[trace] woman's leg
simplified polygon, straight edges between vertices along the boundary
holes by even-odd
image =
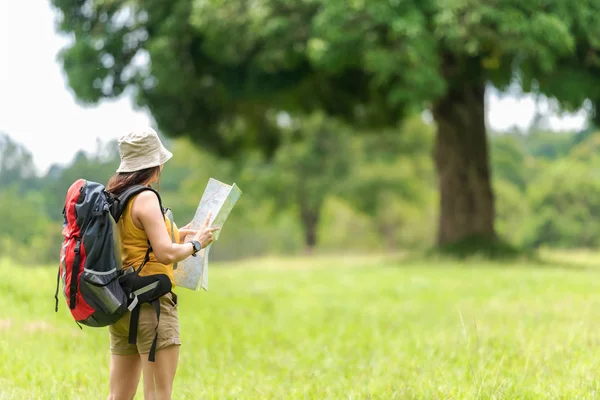
[[[132,400],[136,393],[139,382],[142,366],[139,355],[120,355],[112,354],[110,364],[110,393],[108,399],[111,400]]]
[[[138,349],[144,377],[144,400],[164,400],[171,399],[173,384],[179,359],[179,350],[181,343],[179,331],[179,325],[176,296],[168,294],[160,298],[160,316],[158,328],[156,310],[151,305],[144,304],[140,312],[140,319],[138,329]],[[154,363],[148,360],[149,352],[156,334],[157,338],[155,359]]]
[[[132,400],[136,393],[141,373],[142,366],[136,346],[128,343],[128,332],[130,321],[130,314],[128,311],[121,319],[114,324],[109,326],[110,345],[111,349],[110,370],[110,389],[109,400]]]
[[[176,374],[179,356],[179,345],[174,345],[156,351],[155,362],[148,361],[148,354],[140,354],[140,359],[142,364],[144,379],[144,400],[171,400],[174,379]]]

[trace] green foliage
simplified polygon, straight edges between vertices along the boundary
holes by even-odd
[[[278,207],[292,207],[297,209],[305,234],[306,246],[312,249],[317,243],[317,230],[323,204],[328,196],[339,194],[343,186],[351,176],[352,161],[356,158],[351,149],[348,128],[319,114],[307,118],[293,121],[290,127],[282,130],[282,143],[276,152],[268,178]]]
[[[0,190],[0,218],[2,229],[0,233],[0,254],[13,258],[27,264],[36,263],[47,258],[40,258],[53,244],[55,249],[60,249],[60,240],[57,244],[54,239],[57,235],[48,235],[49,219],[45,213],[44,198],[40,193],[33,192],[21,193],[16,185],[11,187],[5,187]],[[59,235],[62,227],[57,227]],[[33,247],[37,244],[41,247]]]
[[[110,141],[106,143],[98,141],[96,147],[93,151],[86,152],[82,150],[78,151],[70,162],[63,166],[55,166],[51,168],[47,175],[39,185],[45,192],[44,202],[48,216],[54,220],[62,219],[62,212],[67,191],[70,186],[77,180],[81,178],[105,184],[107,184],[108,180],[115,172],[118,166],[119,155],[116,141]]]
[[[529,243],[534,246],[544,245],[558,247],[597,247],[600,243],[600,229],[593,222],[600,213],[600,182],[598,173],[577,162],[571,161],[562,161],[547,170],[544,176],[530,186],[529,193],[532,219],[531,224],[533,232],[529,234]]]
[[[263,0],[250,3],[246,0],[183,0],[138,2],[98,0],[52,0],[61,17],[59,31],[75,35],[75,40],[64,49],[61,59],[71,87],[82,102],[95,102],[120,95],[128,85],[135,92],[138,106],[148,107],[162,132],[171,137],[190,137],[199,146],[229,158],[256,149],[271,157],[279,146],[287,145],[277,120],[282,111],[300,119],[317,111],[352,123],[355,133],[376,132],[397,127],[399,121],[428,108],[442,122],[450,104],[473,114],[483,105],[483,89],[489,82],[502,90],[516,82],[525,92],[544,93],[564,109],[570,110],[586,104],[592,110],[600,98],[600,29],[595,21],[600,5],[596,0],[556,0],[551,2],[502,0],[491,3],[458,0],[356,1],[334,0]],[[379,176],[386,187],[399,178],[400,197],[411,196],[411,202],[426,195],[427,190],[415,190],[405,177],[393,174],[390,168],[374,165],[361,171],[364,179],[374,186]],[[458,125],[475,117],[467,115],[447,121],[449,130],[474,130],[463,136],[483,145],[483,130],[474,128],[477,124]],[[525,182],[518,171],[521,160],[517,160],[504,176],[524,191]],[[377,196],[359,209],[373,211],[381,202]],[[496,161],[508,164],[509,150]],[[557,148],[538,150],[547,155]],[[452,179],[459,180],[461,172],[456,170]],[[474,225],[460,231],[476,232]],[[437,150],[442,153],[449,149],[444,145]],[[463,93],[477,93],[467,99]],[[495,227],[485,227],[492,235]],[[474,221],[488,216],[475,215]],[[481,147],[474,152],[486,154]]]
[[[177,225],[182,226],[191,220],[208,179],[213,177],[226,182],[236,182],[244,192],[242,200],[237,204],[212,252],[213,260],[228,260],[272,254],[297,254],[305,248],[307,227],[302,217],[300,201],[305,201],[305,208],[319,217],[312,228],[317,239],[315,251],[322,252],[417,250],[431,247],[435,241],[439,199],[432,160],[433,128],[417,117],[407,119],[399,128],[375,134],[352,135],[353,128],[315,113],[311,119],[296,120],[281,133],[284,143],[270,160],[255,151],[234,159],[223,159],[192,145],[188,139],[177,139],[168,144],[174,155],[163,171],[160,188],[164,203],[173,209]],[[600,216],[596,183],[600,167],[598,152],[600,132],[586,134],[585,140],[579,140],[578,134],[494,135],[490,142],[497,228],[501,241],[492,246],[492,254],[506,255],[501,247],[509,244],[508,250],[525,247],[597,247],[599,234],[591,222]],[[6,170],[3,177],[12,185],[0,185],[0,254],[27,264],[39,262],[56,263],[61,240],[62,210],[66,190],[75,179],[84,178],[106,182],[118,165],[115,143],[98,144],[94,152],[80,153],[68,165],[53,168],[45,177],[22,178],[18,169]],[[455,246],[459,254],[475,247],[468,240]]]
[[[355,206],[362,211],[370,214],[374,213],[380,201],[379,196],[390,193],[411,201],[420,202],[428,195],[428,191],[435,183],[435,175],[430,155],[432,146],[433,130],[431,126],[425,124],[418,116],[414,116],[396,129],[384,131],[375,135],[364,136],[356,140],[357,152],[357,163],[360,167],[356,168],[355,177],[348,183],[345,193]]]
[[[397,196],[391,192],[382,193],[379,197],[379,205],[374,216],[375,223],[380,237],[384,244],[386,250],[403,249],[422,250],[427,249],[434,245],[437,232],[437,215],[435,211],[438,198],[433,189],[429,189],[418,201]]]
[[[525,145],[528,149],[528,153],[535,157],[548,160],[554,160],[568,155],[574,143],[574,138],[572,134],[561,132],[532,132],[524,138]]]
[[[596,168],[600,167],[600,131],[596,131],[593,133],[586,135],[585,141],[575,143],[570,150],[569,158],[586,165],[587,168]]]
[[[522,138],[512,135],[505,134],[501,135],[493,135],[491,138],[491,164],[493,167],[493,175],[495,179],[509,182],[520,190],[524,190],[528,179],[526,168],[527,149],[526,149]]]
[[[385,240],[379,233],[375,222],[371,216],[361,212],[354,208],[344,199],[339,197],[331,196],[326,200],[321,212],[322,217],[318,232],[319,242],[319,250],[332,253],[347,252],[355,254],[359,252],[362,254],[379,251],[385,249]]]
[[[135,88],[139,104],[148,106],[163,131],[172,136],[183,135],[207,139],[206,145],[223,152],[232,152],[241,144],[263,148],[277,146],[276,132],[260,129],[268,109],[286,110],[290,112],[321,110],[375,126],[395,124],[405,109],[422,108],[428,102],[436,101],[450,88],[483,78],[505,88],[515,77],[526,91],[540,92],[555,98],[566,108],[580,107],[586,99],[600,100],[600,58],[596,53],[600,48],[600,31],[594,21],[600,7],[594,0],[578,1],[561,0],[542,4],[538,1],[522,4],[513,0],[504,0],[491,4],[453,0],[380,2],[329,0],[302,0],[291,3],[279,0],[263,0],[250,5],[244,0],[220,1],[175,0],[168,2],[152,2],[52,0],[61,17],[58,29],[67,34],[75,33],[75,41],[63,50],[62,59],[70,84],[79,99],[89,102],[119,95],[128,84]],[[231,138],[227,131],[239,121],[242,116],[249,128],[244,137]]]
[[[32,189],[36,184],[35,167],[33,163],[33,159],[31,153],[22,145],[13,141],[7,134],[0,132],[0,187],[5,186],[9,186],[17,184],[25,189]]]
[[[279,201],[279,206],[294,205],[318,212],[327,196],[339,194],[342,186],[349,178],[353,161],[357,158],[350,146],[350,135],[347,127],[326,118],[322,115],[317,114],[310,117],[292,122],[290,127],[282,130],[282,143],[275,155],[270,177],[278,176],[274,187],[277,191],[274,195]]]
[[[496,199],[496,212],[498,231],[510,243],[517,246],[539,247],[544,246],[575,248],[579,247],[594,248],[600,244],[596,238],[598,233],[591,221],[597,219],[599,210],[595,200],[600,189],[597,184],[600,168],[600,159],[597,155],[600,134],[587,132],[583,139],[578,134],[562,132],[556,133],[539,131],[525,135],[508,135],[494,137],[492,143],[492,159],[495,173],[494,188]]]
[[[430,155],[433,143],[433,126],[426,124],[418,115],[407,119],[397,129],[384,131],[377,134],[360,136],[354,140],[356,148],[355,171],[344,187],[343,195],[346,201],[362,213],[373,216],[376,228],[386,247],[392,249],[403,246],[420,247],[431,245],[435,236],[434,210],[437,197],[435,193],[436,179]]]
[[[509,181],[498,179],[494,184],[494,193],[496,200],[496,207],[497,229],[500,237],[511,245],[518,246],[523,246],[527,230],[530,226],[529,221],[531,221],[532,215],[530,208],[530,204],[523,190]]]

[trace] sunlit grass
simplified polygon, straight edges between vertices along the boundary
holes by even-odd
[[[582,268],[522,264],[504,265],[480,261],[460,264],[447,261],[411,261],[403,264],[401,256],[392,258],[359,256],[264,260],[225,265],[210,270],[210,292],[194,292],[178,289],[183,346],[173,399],[474,399],[503,398],[538,399],[542,398],[591,399],[600,397],[597,375],[600,364],[600,269],[591,268],[595,254],[573,256]],[[0,399],[104,399],[108,393],[108,336],[105,329],[79,329],[71,319],[61,297],[59,314],[54,313],[55,268],[22,268],[3,261],[0,271],[4,277],[0,284]],[[554,259],[559,262],[570,261],[564,252]]]

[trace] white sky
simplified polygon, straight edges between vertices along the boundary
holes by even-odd
[[[57,53],[67,41],[57,35],[54,28],[54,14],[48,0],[0,0],[0,132],[5,132],[32,152],[36,166],[44,172],[53,163],[68,163],[79,149],[95,150],[97,137],[105,141],[118,137],[130,127],[150,124],[151,120],[147,114],[133,110],[130,99],[126,98],[111,102],[105,102],[96,107],[84,108],[76,103],[63,75],[60,65],[56,61]],[[497,130],[503,130],[516,126],[524,129],[531,123],[536,103],[530,98],[498,97],[491,94],[488,98],[488,121],[491,127]],[[551,124],[556,130],[581,128],[585,123],[585,115],[581,113],[567,118],[551,118]]]

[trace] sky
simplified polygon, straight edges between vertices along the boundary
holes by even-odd
[[[118,137],[132,127],[152,124],[150,116],[144,112],[133,109],[131,99],[126,97],[113,101],[106,101],[94,107],[79,105],[68,86],[60,65],[57,61],[57,53],[69,41],[55,32],[55,15],[49,0],[0,0],[0,130],[27,148],[32,154],[37,168],[43,174],[52,163],[68,164],[78,150],[94,151],[98,137],[104,142]],[[499,96],[495,94],[487,94],[487,121],[492,129],[501,131],[516,127],[526,129],[531,122],[535,111],[535,102],[531,97]],[[585,114],[583,112],[560,118],[556,116],[549,118],[552,128],[558,130],[581,129],[585,124]]]

